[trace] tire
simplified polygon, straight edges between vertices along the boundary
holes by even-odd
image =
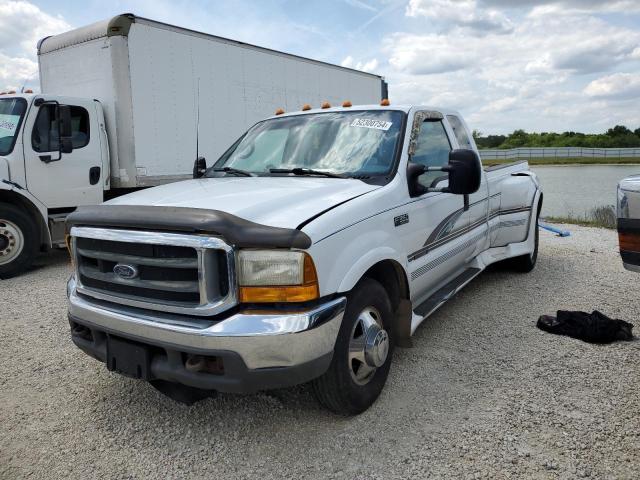
[[[539,246],[539,226],[538,228],[540,209],[539,207],[535,220],[535,234],[534,249],[532,253],[523,255],[509,259],[505,264],[509,269],[522,273],[527,273],[532,271],[535,267],[537,261]]]
[[[15,276],[27,269],[32,263],[37,254],[39,243],[39,237],[37,225],[24,211],[11,204],[0,203],[0,279],[6,279]]]
[[[390,301],[386,291],[377,281],[364,277],[347,297],[347,305],[334,350],[333,358],[328,370],[320,377],[311,382],[312,391],[319,403],[332,412],[342,415],[356,415],[368,409],[376,400],[384,387],[391,365],[393,350],[393,343],[391,323],[393,318]],[[377,344],[381,347],[360,350],[360,345],[365,346],[368,332],[371,344]],[[369,362],[379,365],[374,367]]]

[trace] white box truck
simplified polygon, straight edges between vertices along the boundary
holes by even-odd
[[[276,109],[299,110],[303,104],[337,103],[347,99],[355,103],[371,103],[387,97],[387,83],[379,76],[173,26],[127,14],[41,40],[38,45],[41,94],[8,92],[0,96],[0,278],[6,278],[21,272],[30,265],[38,250],[64,246],[64,218],[79,206],[97,204],[133,190],[191,177],[197,156],[213,162],[252,124],[273,114]]]

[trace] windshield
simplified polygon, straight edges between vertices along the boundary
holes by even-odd
[[[0,100],[0,155],[8,155],[13,149],[15,142],[15,138],[17,134],[25,112],[27,107],[27,103],[25,99],[21,98],[6,98]]]
[[[393,167],[396,146],[400,135],[403,113],[399,111],[379,110],[368,111],[330,112],[270,119],[259,123],[253,127],[208,170],[207,176],[213,175],[214,171],[227,167],[257,174],[270,174],[272,169],[290,170],[295,169],[313,170],[317,172],[326,172],[354,177],[388,175]]]

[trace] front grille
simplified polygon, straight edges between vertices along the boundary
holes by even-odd
[[[213,315],[231,306],[235,301],[233,273],[233,250],[219,238],[158,232],[145,232],[79,227],[74,227],[71,232],[76,263],[79,292],[98,298],[138,307],[195,315]]]

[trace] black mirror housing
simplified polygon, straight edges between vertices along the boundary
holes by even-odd
[[[71,111],[71,109],[69,105],[60,105],[56,108],[58,109],[59,129],[59,134],[61,139],[68,138],[72,137]]]
[[[452,150],[449,154],[449,164],[447,168],[449,176],[449,184],[446,191],[454,194],[467,195],[477,192],[480,187],[482,179],[482,166],[478,155],[475,151],[467,149]]]
[[[204,157],[199,157],[195,160],[193,170],[193,178],[195,179],[203,177],[207,169],[206,160]]]
[[[68,154],[72,153],[73,149],[73,146],[72,141],[70,137],[62,137],[61,135],[60,140],[60,153],[64,154]]]

